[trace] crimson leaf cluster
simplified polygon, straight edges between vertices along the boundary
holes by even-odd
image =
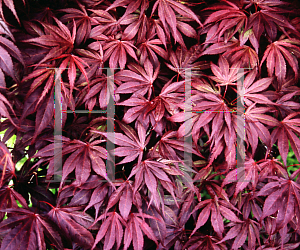
[[[274,249],[300,249],[300,168],[286,164],[291,153],[300,162],[300,86],[299,82],[300,28],[299,8],[297,1],[259,0],[178,1],[174,0],[58,0],[54,1],[30,0],[0,0],[0,113],[2,134],[0,144],[0,250],[95,249],[160,249],[218,249],[251,250]],[[81,113],[76,111],[105,111],[114,102],[114,118],[99,112]],[[61,101],[62,117],[55,117],[54,102]],[[55,99],[57,78],[61,81],[60,100]],[[59,119],[63,135],[53,135]],[[61,151],[61,166],[57,166],[57,151]],[[116,147],[110,151],[106,145],[113,143]],[[109,174],[113,166],[114,178]]]

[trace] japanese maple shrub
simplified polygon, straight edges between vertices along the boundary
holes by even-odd
[[[170,0],[51,0],[0,0],[0,171],[0,250],[101,249],[161,249],[205,249],[225,250],[300,249],[300,179],[299,175],[300,147],[300,95],[299,72],[300,44],[300,9],[297,1],[263,0],[184,1]]]

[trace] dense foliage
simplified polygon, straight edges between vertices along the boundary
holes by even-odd
[[[0,109],[2,137],[0,143],[0,250],[34,249],[176,249],[243,249],[247,250],[278,249],[300,249],[300,180],[298,163],[300,159],[300,95],[299,72],[300,44],[300,9],[296,1],[264,0],[185,1],[169,0],[51,0],[0,0]],[[54,135],[57,119],[54,102],[61,102],[62,114],[62,136]],[[61,100],[55,99],[58,71],[60,75]],[[114,117],[94,111],[106,110],[114,102]],[[61,150],[63,167],[57,165],[55,152]],[[108,175],[115,159],[115,180]],[[108,143],[115,144],[115,149],[107,150]],[[62,177],[58,180],[54,178],[58,173]],[[191,82],[187,77],[191,71]],[[79,110],[90,110],[86,114]]]

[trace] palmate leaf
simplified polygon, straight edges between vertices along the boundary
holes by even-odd
[[[91,233],[88,229],[93,223],[93,219],[88,215],[81,212],[76,213],[81,207],[54,207],[48,212],[47,216],[58,226],[65,236],[69,238],[74,242],[84,249],[91,249],[94,243],[94,239]],[[88,221],[82,218],[87,215],[90,219]]]
[[[51,62],[50,67],[59,68],[59,73],[62,74],[67,68],[70,91],[72,93],[74,88],[76,77],[76,66],[81,71],[85,78],[88,83],[89,81],[85,68],[85,66],[90,67],[81,58],[77,56],[72,54],[73,47],[76,35],[76,25],[73,21],[73,32],[72,37],[68,28],[62,23],[56,19],[55,20],[59,28],[53,25],[45,24],[41,23],[44,27],[46,35],[43,35],[39,37],[26,40],[23,42],[31,43],[35,43],[40,46],[45,46],[53,48],[49,52],[36,66],[45,66],[44,62]],[[43,73],[46,73],[35,80],[28,95],[32,93],[45,79],[49,78],[46,84],[46,87],[42,94],[40,100],[45,96],[49,89],[52,84],[54,76],[54,69],[48,69],[48,73],[46,69],[42,69],[38,71],[35,71],[31,74],[23,79],[24,82],[32,78],[36,78]],[[54,61],[64,58],[58,67]]]
[[[289,143],[287,142],[290,142],[292,148],[298,161],[300,161],[300,138],[299,140],[300,132],[300,119],[295,117],[299,116],[299,112],[297,112],[289,115],[282,120],[276,128],[272,131],[271,138],[271,145],[277,141],[278,148],[281,156],[285,165],[286,165],[286,161],[289,147]]]
[[[225,242],[230,239],[234,239],[233,246],[232,244],[232,249],[235,250],[239,249],[244,243],[245,242],[247,237],[248,237],[248,245],[249,249],[255,249],[256,241],[260,242],[258,241],[260,240],[259,229],[259,224],[255,221],[251,219],[247,219],[246,221],[234,222],[233,224],[234,226],[228,231],[226,235],[222,240],[217,243],[221,243]]]
[[[185,46],[181,36],[178,35],[180,35],[177,29],[178,22],[174,11],[175,11],[180,15],[184,17],[190,18],[195,21],[201,26],[203,26],[196,15],[188,8],[182,4],[178,2],[171,0],[157,0],[154,5],[151,14],[152,16],[156,9],[158,9],[158,15],[161,21],[163,26],[166,33],[169,33],[169,30],[171,30],[171,33],[175,40],[175,42],[180,42],[181,45]],[[188,25],[187,28],[193,30],[193,28],[192,27]]]
[[[266,113],[271,111],[272,109],[268,107],[256,107],[254,102],[249,108],[248,107],[245,113],[245,124],[246,140],[247,144],[251,146],[253,155],[255,153],[258,143],[258,137],[267,147],[271,147],[271,136],[268,127],[275,127],[279,124],[276,118],[266,114]]]
[[[156,208],[155,206],[151,205],[150,206],[146,208],[146,203],[144,210],[145,208],[147,214],[157,219],[149,219],[149,225],[153,231],[153,232],[155,236],[158,241],[161,241],[162,244],[165,245],[167,230],[166,226],[168,225],[176,227],[178,225],[174,225],[176,224],[177,217],[173,211],[173,210],[168,207],[164,205],[164,209],[163,210],[161,211]],[[164,216],[162,216],[162,212],[163,211]]]
[[[252,14],[251,14],[246,30],[252,28],[255,35],[258,41],[260,41],[260,38],[264,31],[266,32],[271,41],[274,41],[277,35],[277,33],[278,29],[282,30],[286,35],[286,30],[290,31],[298,35],[299,37],[299,32],[291,25],[286,17],[275,12],[263,9],[259,11]]]
[[[4,186],[0,188],[0,208],[1,210],[5,210],[9,208],[18,208],[18,203],[17,205],[16,199],[23,207],[27,208],[27,204],[24,198],[17,192],[11,188],[7,186]],[[0,220],[2,221],[5,215],[5,212],[0,212]]]
[[[169,114],[173,114],[179,111],[178,105],[183,99],[183,92],[184,90],[183,85],[184,81],[176,82],[172,82],[172,78],[170,81],[166,83],[162,89],[160,95],[151,100],[148,100],[141,95],[142,94],[138,91],[133,94],[131,98],[117,104],[118,105],[133,107],[127,110],[123,118],[123,121],[128,124],[135,120],[136,120],[136,127],[138,122],[142,123],[145,128],[148,128],[150,123],[155,131],[161,135],[165,127],[163,118],[168,110]],[[128,88],[128,92],[131,86],[133,91],[138,83],[131,83],[129,84],[124,83]],[[122,89],[122,85],[118,88]],[[145,92],[142,88],[141,92]]]
[[[160,210],[160,204],[161,202],[159,196],[158,185],[159,185],[158,181],[160,181],[161,185],[170,193],[174,196],[174,188],[171,180],[167,175],[183,175],[182,171],[178,167],[171,165],[173,161],[168,161],[170,165],[167,165],[163,162],[153,159],[149,159],[136,164],[132,170],[130,176],[127,178],[129,179],[135,176],[134,190],[134,194],[141,188],[146,185],[152,195],[149,205],[154,201],[156,207]]]
[[[170,81],[165,84],[161,90],[159,97],[161,99],[164,106],[167,111],[172,115],[179,111],[178,105],[184,100],[184,81],[174,82],[173,83],[171,79]]]
[[[246,158],[244,165],[244,166],[238,168],[228,173],[222,183],[222,187],[228,184],[233,182],[237,182],[234,194],[234,198],[235,197],[239,194],[238,193],[242,191],[251,183],[251,186],[255,189],[258,182],[258,172],[261,171],[261,165],[257,164],[256,163],[253,159]]]
[[[95,173],[105,179],[110,183],[111,183],[107,176],[106,171],[106,167],[103,159],[107,159],[107,151],[102,147],[97,145],[103,141],[96,140],[90,143],[86,143],[79,140],[67,140],[63,139],[63,148],[62,155],[71,154],[66,160],[63,165],[62,175],[61,186],[69,174],[75,170],[76,181],[75,184],[80,185],[86,181],[90,177],[91,167]],[[44,158],[47,157],[50,161],[47,177],[49,179],[54,173],[54,148],[58,147],[57,143],[52,143],[41,149],[34,157],[40,157]]]
[[[96,219],[98,217],[100,208],[103,203],[104,202],[105,202],[108,195],[108,194],[112,192],[113,188],[109,182],[104,183],[102,182],[101,181],[99,185],[99,179],[97,178],[96,186],[98,186],[94,190],[90,199],[89,203],[85,208],[84,212],[89,209],[89,208],[94,207],[96,212],[95,215]]]
[[[226,86],[226,92],[228,85],[236,85],[236,81],[241,78],[244,74],[244,72],[239,72],[239,70],[241,66],[241,61],[239,61],[235,62],[231,67],[228,62],[223,55],[221,55],[218,62],[219,66],[214,65],[216,64],[211,63],[211,69],[214,75],[214,76],[209,77],[216,82],[217,82],[216,86]]]
[[[244,45],[229,50],[222,55],[232,64],[237,61],[241,61],[241,65],[240,66],[241,68],[248,67],[254,68],[259,66],[259,59],[257,54],[255,50],[254,51],[251,47]]]
[[[224,101],[218,91],[212,89],[210,85],[204,84],[197,87],[201,90],[197,92],[188,100],[185,101],[192,104],[192,112],[188,117],[184,112],[180,112],[173,115],[169,120],[173,122],[183,122],[178,129],[178,137],[182,137],[187,135],[192,131],[192,137],[196,146],[199,138],[202,127],[207,135],[208,135],[211,152],[209,164],[207,167],[211,164],[223,149],[226,148],[227,152],[227,160],[229,160],[229,164],[233,164],[235,156],[235,150],[233,150],[234,142],[237,134],[234,132],[236,116],[232,114],[231,110]],[[180,104],[180,108],[185,109],[185,103]],[[211,132],[206,128],[209,123],[211,127]]]
[[[102,132],[95,130],[90,131],[97,134],[104,135],[110,141],[115,144],[121,147],[114,149],[112,153],[117,156],[122,157],[127,156],[117,165],[133,161],[138,157],[138,162],[141,162],[143,156],[144,150],[150,139],[149,135],[146,139],[146,131],[142,124],[138,123],[137,130],[138,134],[130,126],[120,123],[121,128],[125,134],[120,133]]]
[[[183,103],[178,104],[184,111],[185,107],[184,103],[192,103],[192,107],[193,113],[192,111],[191,117],[186,116],[184,112],[178,112],[168,119],[173,122],[184,122],[190,125],[192,125],[199,120],[199,117],[201,117],[202,113],[196,111],[205,111],[206,109],[213,110],[220,110],[219,107],[223,103],[221,99],[219,99],[218,91],[212,89],[210,85],[205,81],[199,87],[201,90],[191,97],[191,100],[187,100]],[[192,132],[195,137],[192,138],[196,144],[199,134],[195,130],[200,130],[201,127],[187,126],[189,128],[189,132],[185,130],[185,126],[183,123],[178,130],[178,137],[182,137],[190,133],[191,128],[196,132]],[[206,117],[202,120],[205,124],[210,122],[211,120],[204,115]],[[199,101],[203,99],[210,100],[207,102],[202,103]],[[216,114],[212,113],[208,116],[213,116]],[[196,103],[197,100],[200,104]],[[187,118],[191,118],[188,121]],[[198,109],[198,104],[200,106]]]
[[[236,32],[240,30],[243,26],[247,25],[247,17],[243,11],[238,8],[235,4],[228,1],[222,1],[228,5],[221,5],[213,7],[209,7],[203,10],[215,10],[205,21],[204,26],[211,26],[207,33],[211,33],[213,35],[208,35],[205,42],[211,42],[216,37],[218,37],[218,43],[221,37],[226,33],[225,43],[231,39]]]
[[[89,83],[89,80],[87,74],[85,70],[84,65],[88,67],[89,67],[81,58],[75,55],[71,54],[64,54],[60,56],[55,58],[56,59],[65,58],[62,62],[59,67],[61,73],[67,69],[68,73],[68,78],[70,86],[70,93],[72,93],[74,88],[76,77],[76,66],[77,66],[85,78],[87,83]]]
[[[208,62],[207,61],[203,61],[197,62],[196,61],[199,57],[203,49],[201,45],[195,45],[188,50],[184,48],[178,47],[175,53],[172,49],[169,52],[169,59],[171,64],[167,63],[165,63],[170,69],[178,74],[183,78],[185,78],[186,70],[186,69],[190,69],[191,71],[192,77],[201,76],[202,72],[202,70],[208,69],[210,66]]]
[[[44,89],[36,104],[36,105],[35,109],[44,98],[46,95],[52,88],[54,84],[55,70],[50,67],[53,65],[43,64],[40,66],[45,68],[35,70],[31,73],[22,79],[22,83],[24,83],[28,81],[29,80],[33,79],[33,81],[27,94],[26,98],[27,98],[39,87],[44,83]]]
[[[124,70],[120,71],[115,74],[115,78],[120,81],[124,82],[117,89],[116,93],[132,93],[136,92],[140,95],[144,96],[147,92],[148,100],[150,96],[151,96],[154,82],[158,75],[160,68],[159,64],[155,69],[149,59],[146,59],[144,63],[143,67],[137,64],[133,63],[128,66],[129,70]],[[135,96],[136,94],[132,95]]]
[[[215,197],[215,199],[210,199],[202,201],[197,205],[195,207],[191,213],[192,214],[196,211],[202,208],[203,208],[200,213],[195,227],[192,233],[192,235],[201,227],[205,224],[209,217],[211,217],[211,220],[212,226],[217,235],[221,238],[224,230],[224,225],[222,216],[227,219],[233,222],[240,223],[242,222],[235,214],[231,209],[232,209],[232,205],[227,201],[222,200]]]
[[[55,75],[57,77],[55,69],[53,69],[51,64],[42,64],[45,68],[39,68],[35,70],[30,74],[26,77],[24,77],[22,82],[32,81],[30,88],[27,95],[25,99],[23,112],[20,119],[23,124],[26,119],[26,117],[36,112],[38,114],[36,117],[34,134],[31,138],[33,143],[46,127],[50,127],[54,125],[52,123],[54,115],[54,107],[53,103],[54,101],[55,79]],[[67,109],[67,106],[74,110],[75,106],[73,98],[70,101],[70,93],[68,88],[62,82],[61,95],[61,101],[62,109]],[[62,125],[64,125],[67,117],[66,114],[62,114]]]
[[[277,100],[276,101],[276,108],[278,109],[281,116],[281,117],[285,117],[290,114],[298,111],[299,109],[300,111],[300,103],[296,101],[298,96],[300,95],[300,91],[295,90],[291,92],[290,91],[285,94],[279,95]]]
[[[279,0],[267,0],[269,1],[261,0],[257,0],[254,2],[250,0],[245,0],[244,3],[248,5],[245,6],[245,8],[249,8],[250,6],[255,5],[256,9],[258,7],[262,9],[268,10],[273,12],[286,13],[284,12],[289,13],[288,7],[290,7],[291,3]]]
[[[75,52],[77,56],[81,57],[81,58],[88,66],[89,67],[85,68],[86,74],[81,74],[78,79],[76,83],[76,85],[78,84],[80,88],[80,84],[86,84],[86,75],[89,80],[91,80],[93,76],[97,76],[102,74],[103,68],[103,51],[101,43],[99,41],[89,44],[89,46],[85,49],[75,49],[74,53]]]
[[[38,65],[55,58],[60,56],[63,54],[69,54],[73,49],[74,44],[76,35],[76,24],[73,25],[73,30],[72,35],[67,27],[60,21],[54,17],[53,17],[57,25],[53,25],[46,23],[39,22],[44,26],[44,34],[38,37],[29,39],[22,41],[24,42],[37,45],[41,47],[48,47],[50,50],[46,56],[40,61]]]
[[[119,7],[126,7],[126,11],[123,16],[122,19],[133,12],[137,10],[136,9],[140,8],[140,10],[141,16],[147,8],[148,8],[149,4],[147,0],[138,0],[133,2],[129,0],[115,0],[114,3],[109,6],[106,10],[106,11]],[[129,6],[126,6],[127,5]]]
[[[61,82],[62,104],[63,106],[67,106],[74,110],[75,106],[73,96],[69,94],[72,93],[76,77],[76,66],[79,68],[87,80],[87,75],[85,70],[82,64],[86,64],[83,60],[78,57],[74,55],[63,55],[59,58],[65,58],[59,67],[55,68],[55,62],[53,61],[49,64],[40,64],[39,67],[22,79],[22,83],[25,83],[30,80],[32,81],[30,89],[27,93],[26,98],[26,104],[30,102],[30,107],[26,108],[26,112],[23,112],[21,120],[32,112],[35,112],[40,104],[46,101],[49,96],[54,95],[55,81],[61,77],[57,74],[60,74],[67,69],[69,82],[67,83]],[[36,100],[33,93],[41,87],[43,87],[43,90]],[[69,63],[69,67],[65,66]]]
[[[83,183],[87,180],[90,175],[91,167],[96,173],[110,182],[107,176],[106,171],[106,167],[104,162],[102,159],[107,159],[107,150],[97,145],[100,142],[96,140],[91,143],[86,143],[76,140],[70,142],[65,148],[62,153],[65,154],[71,152],[73,152],[66,161],[63,166],[63,171],[61,185],[64,179],[75,169],[76,180],[79,185]]]
[[[187,152],[192,153],[196,155],[201,156],[193,147],[192,149],[192,145],[184,145],[184,141],[182,140],[178,140],[177,135],[177,131],[167,131],[162,137],[159,142],[157,142],[153,149],[155,152],[157,148],[159,153],[163,158],[168,158],[176,161],[180,160],[180,156],[179,152]]]
[[[273,159],[267,159],[258,165],[262,169],[259,174],[259,180],[263,180],[268,176],[274,175],[275,176],[286,178],[288,178],[288,173],[286,169],[282,163],[277,159]]]
[[[101,239],[105,237],[104,244],[104,250],[108,250],[112,249],[116,241],[116,248],[114,249],[119,249],[121,245],[121,243],[123,236],[123,227],[127,226],[125,221],[118,213],[114,212],[110,212],[106,214],[102,214],[100,217],[99,216],[95,222],[96,222],[100,220],[104,220],[97,234],[95,242],[92,249],[96,247],[97,243],[101,241]]]
[[[223,250],[227,249],[226,245],[223,243],[219,243],[219,239],[216,237],[208,235],[193,235],[193,236],[189,238],[189,239],[182,247],[182,249],[186,249],[190,250],[195,249],[214,249]]]
[[[128,109],[125,114],[123,118],[123,121],[128,124],[137,119],[138,117],[138,120],[143,121],[144,125],[146,122],[147,126],[149,124],[149,120],[148,116],[146,116],[144,112],[148,105],[149,101],[145,98],[142,96],[138,96],[140,97],[133,97],[129,99],[122,102],[118,103],[118,105],[128,106],[133,108]]]
[[[52,68],[53,64],[41,64],[40,66],[44,68],[39,68],[35,70],[22,79],[22,83],[26,83],[27,81],[32,80],[31,84],[30,89],[27,93],[26,98],[26,104],[30,104],[30,106],[25,105],[26,107],[21,117],[21,120],[30,114],[36,111],[38,106],[42,106],[39,104],[44,101],[45,103],[46,99],[48,99],[50,95],[53,95],[53,89],[54,91],[55,70]],[[36,97],[37,89],[42,86],[44,87],[42,92],[36,100]]]
[[[117,20],[117,19],[113,14],[112,16],[109,12],[102,10],[92,9],[90,10],[94,13],[90,16],[99,23],[96,26],[92,28],[90,34],[89,33],[89,38],[94,38],[92,39],[98,40],[105,37],[105,35],[115,34],[118,29],[119,31],[120,27],[120,23],[121,19]]]
[[[89,16],[84,6],[79,3],[78,3],[80,10],[74,8],[60,9],[59,11],[67,13],[59,19],[64,23],[68,23],[69,25],[68,26],[72,25],[74,19],[77,29],[77,35],[75,39],[75,43],[78,45],[85,42],[86,40],[89,36],[90,35],[92,22],[94,23],[97,21],[93,19],[94,18]]]
[[[236,39],[231,39],[230,41],[226,42],[223,41],[225,40],[221,38],[219,42],[215,42],[209,46],[208,47],[206,46],[204,50],[200,55],[212,55],[221,54],[225,52],[235,48],[239,46],[239,41]]]
[[[137,43],[140,43],[142,39],[146,38],[146,31],[149,30],[149,26],[147,18],[148,17],[144,14],[139,15],[137,14],[131,14],[121,18],[120,24],[123,25],[128,25],[125,29],[123,35],[123,39],[126,40],[133,40],[136,36],[137,34]]]
[[[108,97],[113,98],[115,102],[118,102],[120,98],[119,94],[115,93],[117,89],[116,82],[118,80],[113,81],[112,79],[113,75],[109,77],[104,74],[100,74],[102,75],[97,75],[95,79],[91,80],[90,84],[83,89],[79,98],[82,98],[85,103],[85,105],[88,109],[89,110],[93,110],[94,106],[99,103],[100,108],[103,109],[107,108],[109,101]]]
[[[160,40],[162,39],[154,39],[155,35],[156,35],[155,28],[155,24],[151,24],[151,25],[145,36],[141,36],[140,42],[138,43],[137,48],[137,55],[140,57],[139,61],[142,66],[145,62],[148,58],[149,59],[156,69],[160,64],[157,55],[165,59],[169,58],[168,57],[168,53],[162,48],[157,45],[165,44]]]
[[[264,186],[262,188],[257,194],[257,196],[267,196],[266,200],[265,200],[263,208],[263,212],[260,221],[267,217],[277,212],[276,227],[277,230],[284,228],[293,218],[295,215],[298,219],[298,227],[299,225],[299,206],[300,202],[299,187],[298,183],[291,180],[296,176],[293,175],[288,179],[281,177],[272,177],[273,181],[271,181]],[[299,172],[298,170],[296,174]]]
[[[257,221],[259,221],[261,217],[262,213],[262,209],[263,199],[257,196],[255,192],[251,192],[245,193],[245,192],[240,195],[236,197],[231,199],[231,203],[234,204],[232,205],[241,211],[243,218],[244,221],[248,219],[251,215],[250,212],[252,212],[253,216],[253,218]]]
[[[4,143],[2,142],[0,142],[0,168],[1,172],[0,187],[1,187],[12,178],[15,174],[15,166],[12,160],[12,156],[11,154]]]
[[[260,66],[266,59],[267,63],[268,75],[271,77],[275,74],[280,84],[283,85],[284,81],[287,76],[287,67],[286,60],[291,67],[295,75],[295,79],[298,79],[298,72],[299,68],[297,58],[300,58],[300,40],[296,39],[283,39],[276,41],[269,45],[265,51],[264,56],[261,61]]]
[[[130,181],[126,181],[121,184],[119,188],[112,193],[110,197],[106,208],[106,213],[110,209],[117,203],[119,203],[119,210],[121,215],[125,221],[127,221],[129,213],[130,213],[133,202],[133,191],[132,182]]]
[[[136,128],[140,122],[144,128],[148,128],[150,123],[155,131],[161,133],[163,129],[163,124],[161,120],[163,115],[165,111],[163,107],[161,98],[157,98],[152,101],[147,100],[147,99],[140,95],[137,97],[132,97],[127,100],[123,102],[118,103],[118,105],[133,107],[128,109],[123,117],[123,122],[128,124],[136,120],[135,125]],[[155,110],[158,112],[154,115]]]
[[[40,46],[44,46],[55,47],[50,50],[46,57],[39,62],[37,66],[42,66],[44,62],[56,60],[61,58],[65,58],[61,63],[59,67],[61,73],[67,69],[68,73],[68,77],[70,89],[71,94],[72,92],[74,87],[76,76],[76,65],[84,76],[87,82],[89,82],[87,74],[85,70],[84,65],[89,67],[82,59],[77,56],[69,53],[73,50],[73,45],[75,40],[76,34],[76,26],[74,22],[73,27],[73,32],[72,37],[70,32],[66,26],[59,21],[60,20],[55,19],[56,22],[60,29],[53,25],[45,24],[42,23],[45,29],[45,33],[48,35],[42,35],[41,37],[29,39],[24,42],[36,43]],[[48,69],[48,73],[46,69],[42,69],[34,72],[23,80],[25,81],[35,77],[41,75],[39,78],[34,81],[29,94],[33,92],[37,87],[41,85],[44,80],[48,79],[46,86],[38,103],[42,100],[42,98],[47,94],[52,84],[53,86],[54,70],[52,69]],[[69,104],[73,102],[71,95],[66,99],[70,99]],[[75,107],[71,105],[72,111]],[[52,67],[55,66],[52,62]],[[41,74],[44,73],[43,76]]]
[[[155,128],[165,115],[165,111],[169,111],[172,115],[177,109],[177,103],[182,100],[183,85],[184,81],[176,82],[172,83],[172,81],[169,81],[169,82],[165,84],[160,94],[149,102],[144,112],[144,116],[146,116],[150,113],[151,113],[150,117],[150,121],[152,117],[153,117],[156,123],[154,127],[155,130]],[[151,122],[153,125],[152,121]]]
[[[134,249],[135,250],[142,250],[144,245],[144,242],[143,233],[150,239],[155,242],[158,247],[158,243],[156,238],[152,230],[149,226],[144,219],[145,218],[149,218],[157,220],[158,219],[147,214],[136,213],[132,213],[129,215],[129,219],[126,226],[124,236],[124,250],[127,250],[131,243],[131,241]],[[139,218],[142,217],[143,219]]]
[[[262,104],[271,105],[273,104],[262,92],[268,88],[273,81],[273,77],[266,78],[262,78],[257,81],[255,81],[255,80],[257,73],[256,69],[254,69],[246,76],[243,84],[238,84],[238,93],[241,97],[243,102],[249,107],[250,106],[254,103],[258,103]]]
[[[58,249],[63,249],[63,246],[60,234],[57,232],[57,228],[53,226],[49,219],[42,215],[37,214],[28,209],[24,208],[9,208],[4,211],[12,215],[7,219],[0,223],[0,234],[3,238],[1,244],[1,250],[8,249],[18,249],[22,245],[22,249],[35,250],[37,249],[46,250],[45,237],[47,237],[51,243]]]
[[[127,61],[127,54],[137,61],[138,61],[138,59],[134,51],[136,48],[133,44],[133,42],[122,39],[123,40],[119,40],[115,38],[110,38],[103,47],[104,52],[104,56],[103,61],[107,61],[109,57],[109,67],[112,69],[116,69],[118,65],[123,70],[125,66]]]

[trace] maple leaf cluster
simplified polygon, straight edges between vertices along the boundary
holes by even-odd
[[[299,69],[300,47],[300,7],[296,1],[254,0],[179,1],[175,0],[52,0],[0,0],[0,250],[28,249],[32,250],[69,249],[131,249],[135,250],[230,249],[258,250],[269,249],[300,249],[300,164],[289,165],[289,156],[294,155],[295,160],[300,161],[300,92]]]

